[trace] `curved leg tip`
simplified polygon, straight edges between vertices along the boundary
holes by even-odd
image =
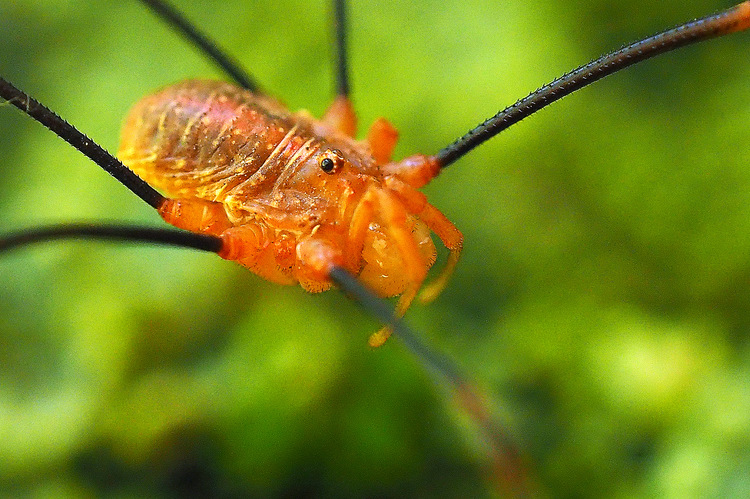
[[[368,341],[368,345],[373,348],[376,348],[381,346],[385,343],[392,333],[391,327],[386,326],[371,335]]]

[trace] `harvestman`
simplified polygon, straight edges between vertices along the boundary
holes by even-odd
[[[291,113],[274,99],[266,95],[242,69],[170,7],[157,0],[143,0],[205,52],[239,84],[190,80],[167,88],[137,103],[125,123],[119,155],[122,163],[34,99],[0,78],[0,96],[58,134],[158,211],[165,221],[185,231],[123,227],[70,225],[28,230],[0,239],[0,250],[57,238],[96,237],[169,244],[214,252],[226,259],[237,261],[262,277],[283,284],[298,284],[312,292],[322,291],[335,284],[350,293],[387,326],[370,338],[372,347],[384,343],[392,328],[433,371],[453,385],[498,452],[504,444],[478,397],[449,359],[430,350],[399,320],[421,289],[424,302],[433,299],[444,287],[460,255],[462,236],[449,220],[432,205],[418,189],[477,146],[526,117],[582,87],[643,60],[686,45],[750,28],[750,1],[634,43],[595,60],[551,82],[492,117],[434,155],[413,155],[396,162],[390,159],[398,134],[384,119],[376,120],[364,141],[355,140],[356,118],[350,101],[346,52],[344,1],[336,1],[337,49],[337,98],[320,121],[305,112]],[[425,278],[436,257],[430,233],[435,233],[449,251],[448,261],[437,279],[423,288]],[[378,296],[399,296],[395,314]],[[152,185],[171,196],[163,197]]]

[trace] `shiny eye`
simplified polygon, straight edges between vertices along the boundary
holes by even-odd
[[[319,163],[320,168],[327,174],[333,174],[341,170],[344,165],[345,159],[339,150],[327,150],[320,158]]]

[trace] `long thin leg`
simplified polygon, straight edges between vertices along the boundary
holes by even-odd
[[[157,209],[165,202],[166,198],[159,193],[113,156],[73,126],[61,118],[48,108],[19,89],[6,80],[0,77],[0,97],[4,99],[22,111],[42,124],[89,158],[150,206]]]
[[[419,334],[407,326],[392,310],[389,304],[360,283],[354,275],[340,267],[333,267],[329,272],[329,276],[334,283],[351,296],[366,310],[379,320],[390,327],[439,384],[449,387],[453,392],[458,402],[472,417],[482,438],[488,443],[494,463],[492,467],[513,475],[514,481],[523,480],[524,471],[515,444],[508,439],[506,430],[494,423],[485,398],[460,370],[450,358],[431,348],[420,340]],[[50,240],[87,238],[173,245],[217,253],[221,251],[222,241],[219,237],[169,229],[156,229],[148,227],[130,227],[78,224],[70,224],[32,229],[0,237],[0,252]]]
[[[544,86],[485,121],[451,144],[440,151],[433,157],[441,167],[446,167],[479,145],[516,123],[567,95],[604,77],[637,63],[663,53],[691,44],[750,28],[750,1],[746,1],[727,10],[686,23],[677,27],[629,45],[621,49],[601,57],[572,71]]]
[[[170,4],[163,0],[140,0],[176,31],[183,35],[186,39],[204,53],[241,86],[253,92],[260,93],[259,86],[243,67],[224,50],[219,47],[216,42],[203,33]]]
[[[322,119],[325,122],[345,134],[352,137],[356,135],[357,122],[352,103],[349,97],[351,91],[350,86],[346,37],[347,33],[346,27],[347,17],[345,0],[334,0],[333,5],[335,34],[334,32],[336,60],[335,76],[336,80],[336,97]]]
[[[341,289],[350,295],[391,330],[434,378],[437,383],[451,390],[458,404],[472,419],[482,440],[486,443],[492,463],[491,472],[504,496],[515,497],[528,497],[531,493],[528,474],[518,447],[512,440],[507,429],[495,421],[486,398],[451,358],[431,348],[421,340],[419,335],[394,313],[387,302],[377,296],[346,270],[340,267],[333,267],[329,272],[330,279]]]
[[[334,10],[335,41],[336,59],[336,85],[337,95],[348,97],[350,94],[350,87],[347,46],[347,8],[345,0],[334,0],[333,4]]]
[[[0,237],[0,252],[8,251],[33,244],[64,239],[80,239],[87,238],[168,245],[195,249],[203,251],[218,252],[222,249],[222,240],[214,236],[173,229],[146,227],[78,223],[34,228],[23,230]]]

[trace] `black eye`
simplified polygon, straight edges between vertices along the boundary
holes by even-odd
[[[338,172],[343,166],[345,162],[342,154],[337,150],[327,150],[321,157],[319,161],[319,166],[324,172],[328,174],[332,174]]]
[[[329,173],[333,170],[335,165],[333,160],[327,157],[321,160],[320,165],[321,168],[324,172]]]

